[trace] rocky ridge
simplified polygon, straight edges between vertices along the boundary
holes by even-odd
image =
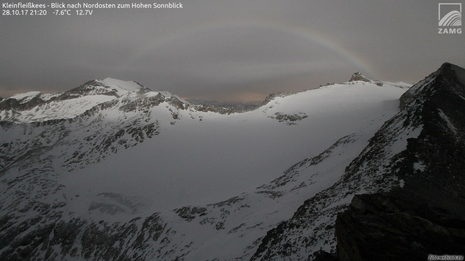
[[[464,132],[465,92],[465,70],[450,64],[445,64],[423,85],[414,87],[401,97],[403,111],[408,113],[407,119],[413,126],[423,126],[419,137],[407,139],[407,148],[398,159],[399,171],[393,174],[403,179],[403,186],[384,193],[366,194],[355,196],[347,211],[338,216],[336,224],[337,252],[338,260],[391,260],[401,257],[407,260],[425,260],[430,255],[450,255],[463,256],[465,252],[465,172],[465,136]]]
[[[0,101],[0,121],[17,122],[41,122],[50,120],[71,119],[77,116],[92,113],[100,108],[107,108],[117,105],[122,107],[121,110],[127,111],[152,107],[157,106],[165,101],[176,108],[186,110],[191,108],[197,111],[208,112],[214,112],[222,114],[229,114],[235,112],[234,108],[229,108],[212,105],[195,105],[183,100],[177,96],[165,91],[155,92],[139,83],[131,81],[124,81],[108,78],[104,80],[92,80],[68,91],[52,94],[45,94],[38,92],[30,92],[13,96]],[[129,90],[124,88],[125,85],[130,86]]]
[[[337,246],[337,254],[340,260],[391,260],[409,252],[410,256],[427,258],[427,252],[450,253],[463,252],[462,224],[463,220],[464,158],[463,115],[464,107],[463,69],[446,63],[440,69],[412,87],[401,97],[401,111],[381,127],[360,155],[347,166],[341,179],[332,186],[309,199],[296,211],[292,218],[281,223],[275,228],[267,233],[251,260],[307,259],[312,260],[318,255],[320,249],[335,255]],[[442,225],[450,219],[449,230],[436,226],[421,215],[405,216],[401,214],[422,209],[428,205],[430,217],[434,212],[437,220],[443,214]],[[428,230],[444,231],[439,233],[444,239],[449,248],[432,247],[433,233],[426,237]],[[385,224],[377,220],[397,212],[401,216],[413,222],[395,223],[387,218]],[[397,195],[398,206],[383,195]],[[417,249],[421,248],[420,252],[412,250],[411,242]],[[402,202],[411,198],[417,198],[412,202]],[[385,242],[379,233],[386,233]],[[425,231],[423,224],[431,224]],[[403,232],[409,225],[415,226]],[[354,196],[357,194],[369,194],[362,196]],[[386,240],[388,234],[393,237]],[[399,247],[406,242],[410,244]],[[338,216],[343,210],[345,214]],[[408,237],[411,232],[414,236]]]

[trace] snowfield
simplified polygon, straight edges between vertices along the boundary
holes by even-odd
[[[315,156],[329,147],[341,137],[355,133],[361,136],[359,150],[363,149],[367,141],[381,125],[398,111],[398,99],[405,90],[401,88],[359,83],[351,85],[334,85],[285,97],[279,97],[255,111],[225,115],[184,110],[178,111],[180,120],[174,121],[164,105],[152,108],[152,115],[160,121],[160,135],[153,139],[147,140],[139,146],[120,151],[97,164],[61,175],[59,183],[65,185],[69,195],[80,194],[80,200],[87,200],[101,193],[111,192],[138,198],[145,203],[148,212],[172,209],[186,205],[203,205],[252,191],[257,187],[282,175],[286,168],[307,157]],[[294,125],[289,125],[270,118],[278,112],[284,114],[304,114],[308,117],[299,121]],[[104,115],[103,122],[107,117],[122,119],[123,115]]]
[[[31,207],[38,203],[52,206],[59,217],[54,221],[70,224],[79,220],[107,233],[113,233],[122,226],[132,224],[147,244],[142,248],[126,248],[140,241],[135,236],[128,236],[115,243],[115,248],[128,249],[123,255],[149,259],[173,260],[178,257],[188,260],[233,259],[246,260],[252,256],[266,233],[282,221],[289,219],[303,202],[336,183],[352,160],[356,158],[383,124],[399,112],[399,98],[408,88],[407,84],[386,82],[381,86],[372,82],[354,81],[331,85],[290,95],[278,95],[257,109],[242,113],[222,114],[212,111],[200,111],[194,106],[166,92],[153,92],[136,83],[108,78],[83,87],[66,99],[56,99],[21,112],[1,111],[1,117],[21,124],[0,127],[0,144],[11,142],[17,145],[11,153],[25,157],[38,154],[28,167],[6,161],[2,163],[0,190],[1,213],[25,208],[14,222],[31,219],[41,214]],[[70,244],[76,251],[61,251],[57,246],[51,259],[81,260],[88,259],[82,252],[84,248],[82,230]],[[159,232],[147,232],[144,220],[153,220]],[[14,182],[19,175],[32,181],[28,186]],[[13,96],[19,99],[32,99],[39,92]],[[31,191],[27,197],[10,191]],[[51,119],[56,120],[57,126],[44,121]],[[46,259],[46,250],[37,250],[42,256]],[[98,256],[98,250],[93,249],[92,255]],[[35,145],[40,149],[27,151]],[[27,201],[32,205],[22,206]]]

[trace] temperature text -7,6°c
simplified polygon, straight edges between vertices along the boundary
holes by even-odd
[[[70,9],[55,9],[53,12],[54,15],[61,16],[69,16],[74,14],[80,16],[92,15],[93,14],[93,10],[83,9],[72,10]]]

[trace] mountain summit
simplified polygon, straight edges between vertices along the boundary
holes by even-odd
[[[335,84],[293,94],[272,95],[256,110],[240,113],[226,112],[190,104],[169,93],[151,91],[137,83],[108,79],[90,82],[64,93],[48,96],[36,92],[13,96],[0,103],[0,260],[313,260],[315,251],[322,249],[332,258],[370,260],[366,250],[396,240],[420,243],[416,257],[423,257],[430,245],[420,236],[435,232],[452,248],[435,248],[453,255],[462,240],[464,155],[463,136],[463,69],[446,63],[440,69],[409,89],[400,84],[355,81]],[[392,241],[380,241],[376,236],[377,226]],[[405,231],[408,221],[417,222],[412,231]]]
[[[181,103],[188,104],[186,101],[180,101],[179,97],[173,95],[168,92],[155,92],[136,82],[132,81],[124,81],[111,78],[107,78],[103,80],[95,80],[89,81],[80,86],[67,91],[53,94],[43,94],[38,91],[19,94],[10,97],[0,102],[0,121],[19,122],[41,122],[51,120],[74,118],[97,106],[117,101],[121,104],[125,104],[139,100],[158,100],[166,98],[171,100],[176,103]]]
[[[355,72],[352,76],[350,80],[349,81],[349,82],[358,81],[372,82],[373,81],[367,78],[359,72]]]

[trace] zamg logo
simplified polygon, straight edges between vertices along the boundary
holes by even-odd
[[[438,24],[439,28],[438,33],[441,34],[461,34],[462,32],[461,28],[462,24],[462,3],[438,3]]]

